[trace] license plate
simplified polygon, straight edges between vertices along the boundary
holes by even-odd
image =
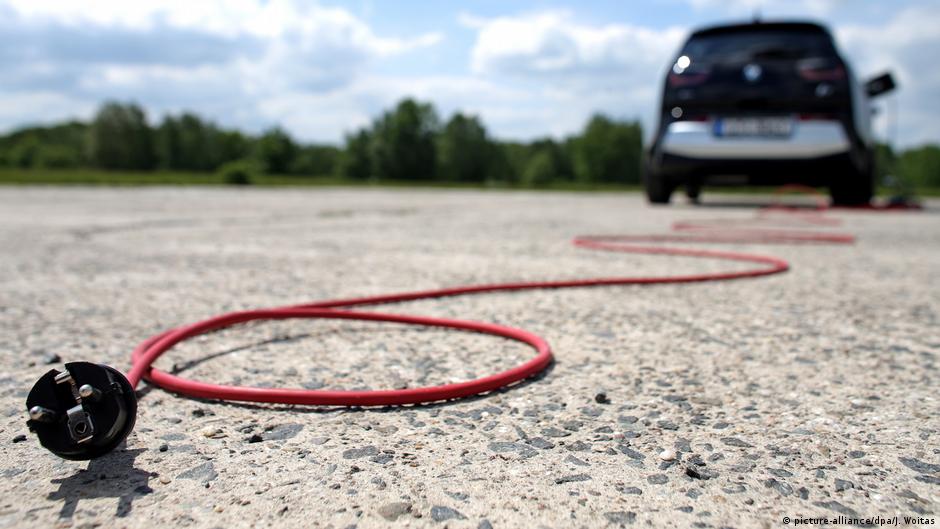
[[[720,137],[786,137],[791,134],[793,126],[792,118],[787,117],[756,117],[752,118],[719,118],[714,121],[714,135]]]

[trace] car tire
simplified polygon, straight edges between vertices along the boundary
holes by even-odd
[[[832,204],[840,206],[862,206],[870,204],[872,198],[874,194],[874,179],[873,172],[869,170],[855,171],[850,172],[852,178],[844,178],[833,183],[830,187],[830,193]]]
[[[663,174],[657,171],[653,170],[647,162],[644,166],[644,184],[647,197],[649,202],[653,204],[669,204],[675,186],[669,183]]]

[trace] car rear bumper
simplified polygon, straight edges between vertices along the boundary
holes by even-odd
[[[667,127],[660,144],[662,153],[685,158],[707,160],[726,160],[730,159],[747,160],[770,159],[787,160],[816,159],[850,152],[851,144],[842,124],[835,120],[806,120],[794,122],[791,134],[780,138],[759,137],[747,138],[731,138],[717,136],[714,132],[714,125],[712,121],[678,121],[670,123]]]
[[[725,185],[744,186],[748,185],[763,186],[793,184],[801,184],[813,186],[828,186],[840,181],[855,178],[858,173],[852,161],[852,157],[848,152],[828,156],[809,158],[770,158],[752,159],[730,158],[712,159],[690,158],[666,154],[660,156],[656,164],[656,171],[673,184]]]

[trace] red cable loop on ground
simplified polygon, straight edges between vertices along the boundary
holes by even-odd
[[[783,259],[749,253],[641,245],[635,243],[650,242],[765,244],[773,243],[850,244],[855,240],[850,235],[794,230],[739,228],[741,221],[699,221],[678,223],[674,227],[689,233],[666,235],[623,236],[582,236],[574,239],[573,244],[579,247],[604,251],[709,258],[752,263],[760,266],[735,271],[671,276],[615,277],[474,285],[318,302],[294,306],[229,313],[167,331],[145,341],[134,350],[128,378],[134,388],[143,379],[166,390],[193,397],[219,400],[331,406],[372,406],[413,404],[454,399],[488,392],[539,374],[551,364],[553,357],[550,347],[544,339],[528,331],[484,322],[345,310],[354,307],[491,292],[603,286],[667,284],[730,280],[771,275],[787,271],[790,265]],[[152,364],[164,353],[185,339],[249,321],[293,318],[321,318],[359,320],[448,328],[494,335],[522,342],[536,350],[535,357],[515,367],[497,374],[466,382],[419,388],[366,391],[281,389],[228,386],[188,380],[154,368]],[[774,207],[762,210],[758,218],[746,222],[751,225],[768,223],[770,214],[785,213],[788,225],[831,225],[839,221],[820,216],[823,206],[812,212]]]

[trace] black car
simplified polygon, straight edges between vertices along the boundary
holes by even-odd
[[[895,84],[889,73],[860,85],[825,26],[808,22],[755,22],[743,24],[717,26],[695,31],[682,47],[668,71],[659,112],[658,128],[644,159],[644,181],[649,200],[654,203],[668,203],[675,188],[684,184],[689,198],[697,199],[703,185],[768,185],[799,184],[829,187],[834,204],[861,204],[870,202],[874,186],[874,155],[869,98],[892,90]]]

